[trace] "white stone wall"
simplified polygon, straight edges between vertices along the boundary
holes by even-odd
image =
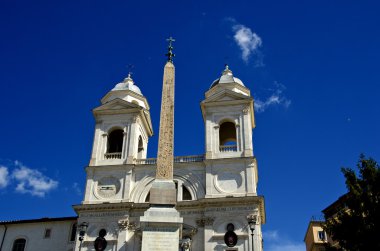
[[[74,246],[74,242],[70,241],[71,230],[72,224],[77,221],[47,221],[45,222],[28,223],[10,224],[6,224],[8,229],[7,230],[4,241],[2,251],[11,251],[14,241],[19,238],[26,238],[26,246],[25,251],[68,251],[73,250]],[[51,238],[44,238],[45,231],[47,228],[51,228]],[[2,238],[4,234],[5,229],[3,225],[0,225],[0,238]]]

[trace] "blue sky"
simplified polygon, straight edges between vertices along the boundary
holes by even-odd
[[[213,80],[219,77],[225,63],[229,64],[235,76],[240,78],[251,91],[256,101],[256,128],[254,132],[254,147],[259,166],[259,193],[265,196],[267,223],[264,227],[265,249],[270,250],[304,250],[303,239],[309,220],[345,192],[344,180],[340,172],[342,166],[354,167],[361,152],[380,161],[380,107],[378,103],[380,90],[380,61],[379,4],[373,1],[164,1],[35,1],[0,0],[0,119],[1,142],[0,147],[0,204],[1,220],[69,216],[74,215],[71,205],[80,203],[83,197],[85,176],[84,167],[88,164],[92,145],[94,125],[91,109],[99,105],[101,97],[127,76],[127,64],[133,64],[133,78],[150,103],[155,134],[149,142],[148,155],[155,158],[157,150],[160,97],[166,49],[166,38],[171,35],[175,37],[176,69],[175,155],[204,154],[204,127],[199,104]]]

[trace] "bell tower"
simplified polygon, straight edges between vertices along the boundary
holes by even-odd
[[[255,126],[253,103],[253,99],[250,94],[250,90],[245,86],[241,80],[233,76],[233,75],[227,64],[221,76],[221,77],[215,80],[209,89],[205,94],[205,99],[201,103],[201,108],[205,124],[205,132],[206,152],[205,156],[206,172],[206,198],[210,198],[230,196],[256,196],[258,179],[257,162],[253,153],[252,130]]]
[[[235,235],[234,231],[245,231],[243,225],[239,226],[239,222],[245,222],[248,218],[252,224],[251,235],[247,237],[246,250],[262,251],[262,239],[261,224],[265,224],[265,210],[263,197],[257,194],[258,174],[258,170],[256,158],[253,152],[253,148],[252,131],[255,126],[254,109],[254,102],[249,90],[240,79],[234,77],[232,72],[227,65],[219,78],[215,80],[205,94],[205,98],[201,103],[201,108],[205,126],[205,178],[206,188],[205,199],[224,201],[236,199],[241,203],[252,207],[249,212],[244,212],[236,213],[232,218],[228,218],[220,225],[223,230],[227,230],[226,238],[232,237],[231,243],[226,243],[230,248],[239,245],[232,241]],[[205,240],[215,230],[209,229],[205,229]],[[210,245],[204,250],[213,250],[212,246]]]
[[[148,102],[134,82],[130,73],[126,79],[117,85],[101,99],[102,105],[93,110],[96,123],[93,147],[90,163],[90,166],[124,164],[132,164],[135,159],[141,159],[146,158],[147,152],[147,148],[149,137],[153,134]]]
[[[253,106],[253,100],[250,94],[250,90],[246,88],[241,80],[233,76],[232,72],[227,64],[221,76],[212,83],[210,88],[205,94],[205,99],[201,103],[202,114],[205,122],[206,159],[226,158],[235,157],[253,157],[252,130],[255,126]]]
[[[133,187],[133,176],[131,168],[123,168],[123,165],[133,166],[137,159],[142,159],[146,158],[147,152],[148,139],[153,134],[148,102],[129,74],[123,82],[119,83],[101,99],[101,105],[93,110],[96,123],[92,153],[89,165],[86,169],[87,175],[84,204],[124,201],[129,201],[130,192]]]

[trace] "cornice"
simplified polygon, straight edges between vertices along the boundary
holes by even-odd
[[[250,94],[250,90],[246,87],[240,84],[236,83],[224,83],[220,85],[216,85],[210,89],[205,92],[205,97],[207,98],[216,94],[217,93],[219,88],[219,91],[228,90],[233,91],[227,88],[235,88],[241,90],[239,91],[247,92],[249,96]],[[215,94],[211,94],[214,92],[215,92]]]
[[[145,110],[144,109],[143,107],[138,107],[132,108],[133,107],[129,108],[115,109],[97,110],[93,110],[94,116],[102,115],[106,115],[123,114],[127,114],[140,113],[141,110]]]
[[[179,211],[193,210],[194,209],[203,210],[211,208],[224,207],[236,207],[238,206],[257,205],[259,210],[262,224],[265,224],[265,220],[266,218],[265,213],[264,196],[246,196],[244,197],[232,197],[210,198],[205,198],[193,201],[182,201],[177,203],[176,208]],[[122,203],[112,203],[92,204],[88,204],[74,205],[73,208],[77,214],[88,212],[111,211],[146,211],[149,207],[149,203],[144,203],[124,202]]]
[[[206,198],[200,199],[196,201],[184,201],[178,202],[176,207],[179,211],[191,209],[200,209],[200,208],[204,209],[212,207],[226,207],[226,206],[230,207],[248,205],[258,205],[258,207],[262,224],[265,224],[266,221],[264,197],[259,195],[257,196],[233,197],[210,198]]]
[[[134,210],[146,210],[150,207],[148,203],[146,203],[122,202],[124,203],[111,203],[91,204],[86,204],[74,205],[73,208],[77,214],[79,214],[85,212],[107,211],[114,211],[129,210],[133,209]]]
[[[112,95],[112,92],[116,92],[123,93],[126,95],[129,95],[133,97],[143,101],[148,109],[150,109],[149,103],[148,102],[145,97],[145,96],[139,94],[133,91],[129,90],[114,90],[109,92],[102,98],[101,99],[101,103],[103,104],[105,99],[109,96]]]
[[[256,157],[254,156],[249,156],[247,157],[236,157],[224,158],[206,159],[203,161],[207,164],[216,163],[236,163],[237,160],[242,161],[240,160],[249,161],[256,161]]]

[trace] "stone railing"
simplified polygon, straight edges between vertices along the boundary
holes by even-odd
[[[104,158],[107,159],[121,159],[121,157],[122,153],[120,152],[117,152],[113,153],[105,153]]]
[[[237,146],[235,145],[221,145],[223,146],[219,146],[219,151],[222,152],[236,152],[237,150]]]
[[[204,160],[204,155],[193,155],[189,156],[180,156],[174,157],[174,163],[191,162],[200,162]]]
[[[205,159],[204,156],[205,155],[193,155],[189,156],[178,156],[173,158],[174,163],[182,163],[197,162],[201,162]],[[155,158],[150,158],[146,159],[136,159],[136,164],[141,165],[152,165],[157,163],[157,159]]]
[[[146,159],[136,159],[136,164],[141,165],[152,165],[157,163],[157,159],[155,158],[150,158]]]

